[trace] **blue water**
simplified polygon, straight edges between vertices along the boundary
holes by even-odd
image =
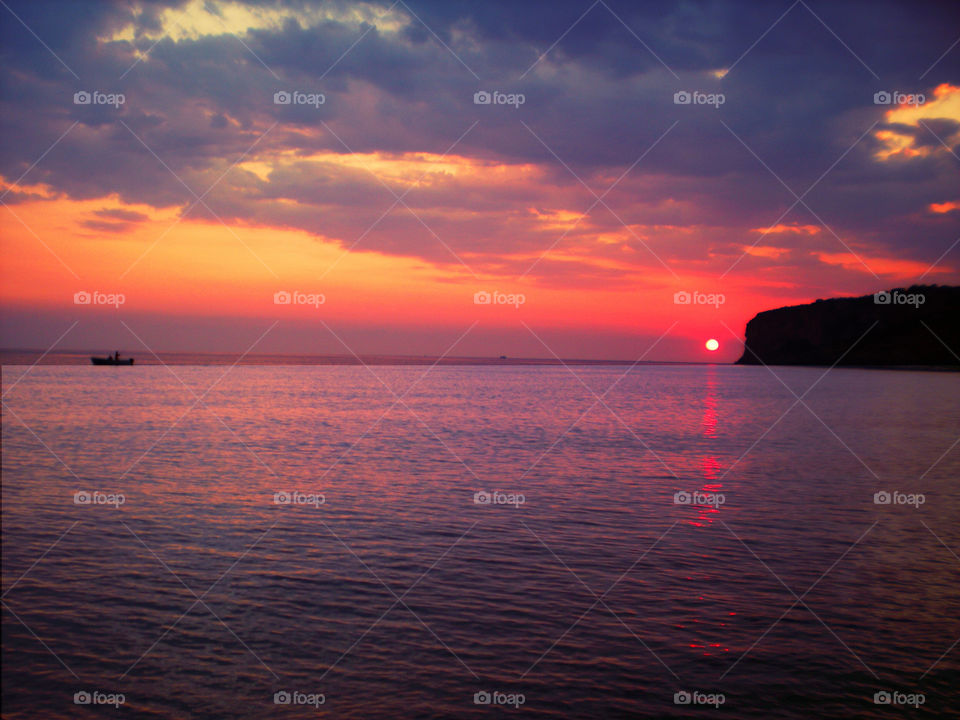
[[[960,530],[960,376],[944,373],[870,371],[709,366],[575,367],[171,367],[8,366],[3,368],[3,717],[259,718],[264,717],[410,718],[485,717],[503,713],[542,718],[688,717],[807,718],[957,717],[960,713]],[[874,703],[877,692],[899,693],[890,705]],[[75,704],[75,694],[85,692],[101,704]],[[891,493],[891,504],[876,504],[877,492]]]

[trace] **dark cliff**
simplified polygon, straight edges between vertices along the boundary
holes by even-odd
[[[745,349],[737,364],[824,365],[889,366],[952,366],[960,368],[960,287],[928,285],[897,289],[862,297],[819,300],[807,305],[780,308],[759,313],[746,326]]]

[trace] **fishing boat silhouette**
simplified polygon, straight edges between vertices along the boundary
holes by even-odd
[[[125,358],[121,359],[117,350],[113,355],[109,355],[105,357],[95,356],[91,356],[91,361],[93,365],[127,365],[131,366],[135,363],[133,358]]]

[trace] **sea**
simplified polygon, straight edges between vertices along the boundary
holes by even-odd
[[[2,718],[10,718],[596,718],[957,718],[960,711],[960,374],[936,372],[714,365],[377,362],[362,363],[145,361],[131,367],[94,367],[79,353],[76,363],[5,364],[2,371]]]

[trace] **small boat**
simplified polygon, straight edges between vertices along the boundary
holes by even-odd
[[[114,366],[119,365],[131,366],[135,363],[133,358],[125,358],[121,359],[118,351],[113,354],[105,357],[91,356],[91,361],[93,365],[101,366],[104,365]]]

